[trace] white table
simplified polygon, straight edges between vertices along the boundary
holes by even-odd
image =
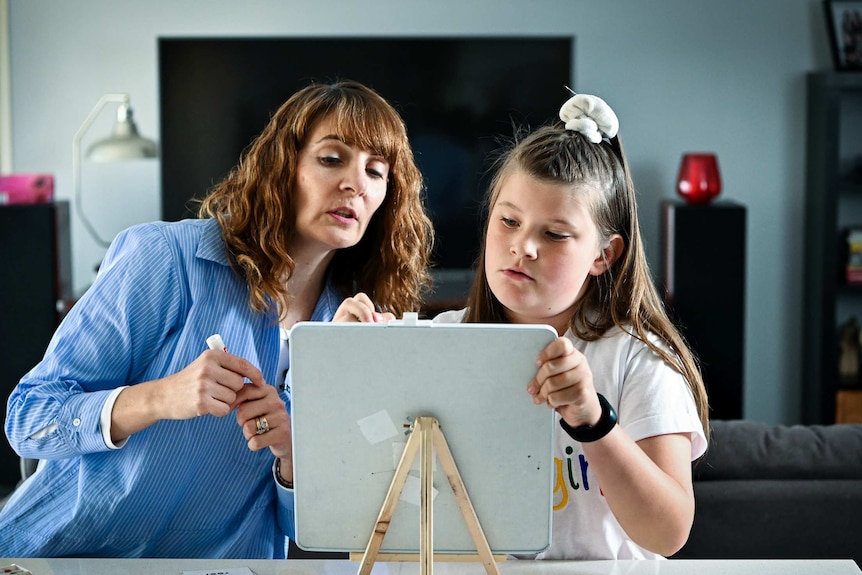
[[[676,560],[654,561],[580,561],[574,562],[514,561],[499,562],[500,575],[779,575],[859,575],[862,571],[853,560]],[[30,570],[35,575],[178,575],[184,571],[205,570],[214,575],[229,568],[248,567],[257,575],[354,575],[360,566],[357,562],[333,560],[224,560],[176,559],[62,559],[0,558],[0,567],[14,563]],[[484,575],[485,571],[481,564],[473,562],[436,562],[433,567],[436,575]],[[420,571],[419,563],[376,563],[373,570],[373,575],[418,575]]]

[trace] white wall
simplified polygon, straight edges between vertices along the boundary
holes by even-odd
[[[8,0],[0,0],[0,174],[12,172],[11,118],[10,87],[9,33],[8,10]]]
[[[15,171],[55,173],[57,198],[72,198],[71,139],[84,118],[103,92],[130,92],[141,133],[155,138],[158,134],[157,38],[161,36],[400,35],[572,35],[576,36],[575,89],[604,96],[617,111],[640,198],[642,224],[652,267],[659,269],[659,202],[674,197],[674,182],[681,154],[686,151],[714,151],[719,155],[725,197],[748,205],[748,242],[745,418],[790,424],[800,420],[800,354],[805,118],[804,74],[831,66],[819,0],[652,0],[646,3],[627,0],[378,0],[370,3],[351,0],[146,0],[8,0],[11,37],[12,139]],[[131,164],[85,164],[83,174],[87,212],[105,237],[131,224],[159,218],[159,162]],[[82,291],[92,279],[92,268],[103,254],[76,219],[73,226],[74,286]],[[112,114],[105,112],[89,136],[109,131]]]

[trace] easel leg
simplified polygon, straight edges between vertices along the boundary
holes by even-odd
[[[499,570],[470,499],[445,438],[436,419],[433,421],[434,441],[435,449],[442,468],[446,474],[455,497],[482,562],[488,575],[499,575]]]
[[[413,432],[409,437],[399,463],[380,511],[371,537],[365,551],[359,568],[358,575],[370,575],[384,537],[388,529],[392,515],[405,485],[409,472],[420,446],[421,441],[420,434]]]
[[[421,490],[420,535],[420,571],[421,575],[432,575],[433,571],[433,456],[433,434],[436,428],[431,424],[437,422],[431,418],[421,417],[417,419],[418,428],[413,430],[415,434],[418,430],[421,434],[421,446],[420,451],[421,455],[420,466]]]

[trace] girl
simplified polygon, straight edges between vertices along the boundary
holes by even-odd
[[[553,407],[561,417],[555,445],[557,466],[552,546],[538,557],[544,559],[654,558],[675,553],[686,542],[695,512],[690,463],[706,450],[707,398],[696,362],[664,311],[651,280],[640,236],[634,187],[617,132],[617,116],[601,98],[576,94],[561,108],[559,124],[541,128],[521,140],[502,157],[491,187],[484,245],[466,310],[441,314],[435,321],[539,323],[552,325],[561,337],[539,355],[537,375],[527,388],[535,403]]]
[[[432,232],[420,200],[422,184],[400,115],[379,94],[356,82],[306,86],[287,100],[245,152],[236,168],[201,202],[200,219],[137,225],[115,238],[96,281],[58,328],[42,362],[22,378],[9,398],[6,433],[19,455],[42,460],[37,471],[20,486],[0,513],[0,547],[7,556],[285,558],[287,536],[292,536],[292,465],[288,391],[280,388],[287,365],[286,330],[300,320],[329,321],[343,298],[359,289],[372,294],[387,314],[415,309],[425,282]],[[220,332],[227,348],[206,351],[206,339]]]
[[[675,553],[686,542],[695,513],[690,464],[706,450],[707,399],[696,361],[664,311],[650,277],[640,237],[634,189],[617,131],[617,116],[603,100],[589,95],[574,95],[560,110],[561,123],[540,128],[519,141],[501,157],[490,190],[488,219],[476,277],[465,310],[445,312],[434,318],[436,322],[498,322],[549,324],[561,335],[537,357],[538,372],[526,388],[534,402],[556,409],[560,423],[555,440],[556,475],[551,545],[538,559],[612,559],[657,558]],[[373,320],[367,297],[349,298],[336,315],[350,315],[365,322]]]

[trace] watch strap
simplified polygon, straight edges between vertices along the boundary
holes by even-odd
[[[594,425],[583,425],[576,427],[569,426],[562,417],[559,421],[560,425],[573,440],[583,443],[596,441],[607,435],[616,425],[618,421],[617,413],[607,400],[602,394],[597,393],[598,399],[602,409],[599,421]]]

